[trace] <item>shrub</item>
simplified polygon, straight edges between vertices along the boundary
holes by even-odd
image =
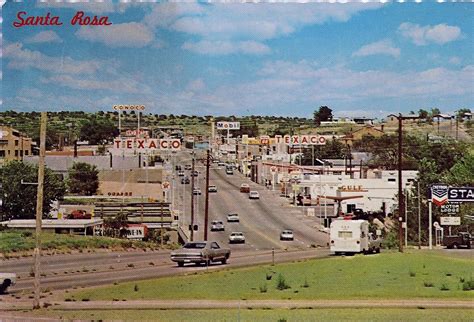
[[[261,293],[266,293],[267,291],[267,287],[266,283],[262,285],[259,287],[259,289]]]
[[[138,292],[139,288],[137,284],[135,284],[134,287],[134,291],[137,292]]]
[[[447,285],[443,283],[440,288],[441,291],[446,291],[450,290],[448,286]]]
[[[272,278],[272,274],[270,273],[266,273],[266,280],[271,280]]]
[[[302,287],[307,288],[309,287],[309,284],[306,278],[305,277],[304,285],[303,283]]]
[[[411,277],[415,277],[416,275],[416,273],[410,270],[409,272],[409,276]]]
[[[424,287],[434,287],[434,284],[431,282],[424,282],[423,285],[424,283]]]
[[[291,288],[291,287],[286,281],[283,275],[281,273],[278,275],[277,284],[276,288],[279,290],[283,290]]]
[[[462,287],[463,290],[465,291],[474,290],[474,280],[471,279],[471,280],[463,282]]]

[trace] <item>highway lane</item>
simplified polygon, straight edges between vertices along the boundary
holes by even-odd
[[[211,170],[210,182],[218,186],[218,193],[210,194],[210,220],[222,220],[226,225],[226,233],[211,233],[212,236],[216,236],[219,241],[226,242],[230,231],[242,231],[246,236],[251,247],[255,249],[288,248],[306,248],[312,245],[327,245],[327,234],[320,232],[298,218],[302,211],[302,208],[292,207],[286,204],[285,200],[278,197],[272,192],[250,181],[239,173],[234,171],[234,175],[226,175],[224,169]],[[260,194],[260,200],[250,200],[247,193],[240,193],[239,189],[242,182],[250,184],[252,190],[257,190]],[[292,229],[295,234],[295,241],[279,241],[279,234],[284,229]],[[226,223],[226,215],[231,212],[237,212],[241,219],[240,224]],[[203,219],[199,218],[202,223]]]
[[[149,252],[131,252],[122,257],[123,253],[101,254],[103,258],[98,257],[97,254],[54,255],[49,257],[46,262],[42,261],[42,273],[41,281],[42,289],[61,290],[72,288],[103,285],[121,282],[175,275],[181,275],[204,270],[216,270],[231,267],[239,267],[272,262],[272,251],[250,251],[234,250],[227,265],[213,264],[209,267],[198,265],[179,267],[169,259],[169,251]],[[22,272],[16,285],[9,289],[9,293],[14,296],[20,296],[29,294],[33,287],[33,279],[28,273],[32,263],[32,258],[23,260],[5,260],[1,262],[2,267],[9,267],[9,271],[17,271]],[[328,256],[329,251],[324,249],[311,249],[307,250],[275,251],[274,257],[275,263]],[[120,261],[116,260],[120,254]],[[61,266],[60,270],[56,264]]]

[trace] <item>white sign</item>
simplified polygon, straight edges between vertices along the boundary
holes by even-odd
[[[322,136],[318,135],[305,135],[297,136],[299,135],[291,136],[287,135],[283,136],[279,135],[276,135],[275,138],[277,144],[280,143],[284,143],[287,145],[325,145],[326,143],[326,138]]]
[[[145,110],[145,106],[143,105],[113,105],[113,109],[115,110],[119,110],[119,111],[123,110],[127,111],[128,110],[135,110],[140,111]]]
[[[448,225],[461,225],[461,222],[460,217],[440,217],[440,221],[441,225],[445,226]]]
[[[441,212],[444,213],[459,213],[460,211],[460,204],[452,203],[446,203],[448,204],[443,204],[441,207]]]
[[[119,138],[114,139],[114,148],[120,149],[139,150],[147,151],[152,150],[181,150],[181,141],[178,139],[149,139],[127,138],[123,139]]]
[[[240,128],[240,122],[217,122],[217,129],[220,130],[239,130]]]
[[[272,173],[276,172],[277,171],[277,167],[273,166],[270,168],[270,169]]]

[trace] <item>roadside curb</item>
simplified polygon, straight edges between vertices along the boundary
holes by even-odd
[[[462,300],[441,300],[407,299],[405,300],[173,300],[103,301],[93,301],[71,302],[60,301],[42,302],[40,306],[54,310],[110,310],[165,309],[233,309],[244,308],[261,309],[274,308],[297,309],[328,308],[416,308],[420,309],[433,308],[470,309],[474,309],[474,302]],[[4,303],[0,303],[0,311],[11,311],[28,310],[32,308],[31,302],[26,302]]]

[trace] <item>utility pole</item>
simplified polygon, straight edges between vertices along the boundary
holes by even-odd
[[[195,162],[194,149],[193,152],[192,164],[191,175],[191,227],[190,240],[193,241],[194,241],[194,187],[195,181],[194,176],[195,166]]]
[[[207,241],[208,235],[208,229],[209,209],[209,186],[210,158],[210,151],[208,148],[207,152],[206,171],[206,178],[205,199],[205,208],[204,229],[204,241]]]
[[[403,144],[402,137],[402,126],[403,118],[400,112],[398,119],[398,206],[399,212],[398,210],[399,222],[399,252],[403,252],[403,235],[402,226],[404,207],[403,185],[402,184],[402,142]]]
[[[421,208],[420,191],[420,182],[418,179],[418,197],[417,201],[418,205],[418,248],[421,249]]]
[[[38,169],[38,184],[37,193],[36,216],[36,230],[34,256],[34,296],[33,309],[40,309],[40,275],[41,237],[40,239],[42,222],[43,202],[44,176],[45,160],[45,148],[46,134],[47,112],[41,112],[40,129],[40,149]]]

